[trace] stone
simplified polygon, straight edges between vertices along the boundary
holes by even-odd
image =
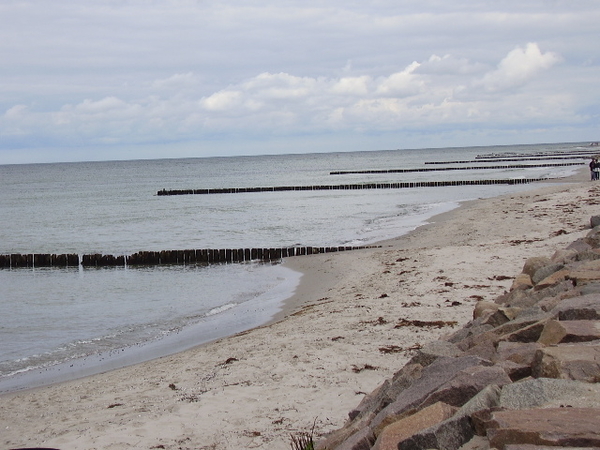
[[[492,361],[496,359],[497,357],[496,347],[497,339],[489,339],[489,336],[484,336],[480,343],[472,347],[464,352],[465,355],[477,356],[484,359]]]
[[[494,312],[498,311],[499,305],[493,302],[487,301],[482,300],[477,302],[473,310],[473,319],[476,319]]]
[[[600,408],[600,385],[578,381],[546,378],[539,378],[525,380],[503,386],[500,395],[498,405],[507,409],[528,409],[542,407],[569,407],[573,406],[591,408]]]
[[[363,416],[350,422],[343,427],[328,434],[316,444],[315,450],[326,450],[337,449],[350,439],[354,437],[355,441],[359,433],[365,429],[370,431],[369,425],[375,414],[368,414],[368,413]],[[374,435],[368,435],[372,437],[372,442],[376,441]]]
[[[508,445],[521,444],[560,446],[600,446],[600,409],[588,408],[538,408],[540,409],[512,410],[495,411],[491,412],[491,418],[487,424],[486,431],[491,447],[502,449]]]
[[[524,273],[520,273],[522,274],[517,275],[512,284],[510,290],[524,290],[529,289],[533,287],[533,282],[530,275]]]
[[[549,258],[545,257],[532,257],[527,259],[523,267],[522,272],[523,273],[533,277],[536,272],[543,267],[551,264],[553,262]]]
[[[468,416],[461,416],[454,419],[450,419],[428,429],[414,435],[398,444],[396,448],[400,450],[432,449],[456,450],[473,437],[474,433]]]
[[[453,333],[444,340],[456,344],[467,339],[472,336],[477,336],[482,334],[493,329],[494,327],[488,324],[484,325],[481,324],[481,319],[477,319],[468,323],[462,328]]]
[[[550,312],[553,318],[557,318],[560,320],[600,320],[600,294],[590,294],[584,296],[568,298],[562,301],[557,307],[553,308]]]
[[[539,338],[544,328],[546,323],[549,319],[543,319],[545,320],[538,321],[525,327],[519,329],[507,334],[501,336],[499,340],[500,341],[519,342],[523,343],[536,342]]]
[[[600,228],[596,227],[591,230],[588,233],[583,239],[588,244],[593,248],[597,248],[600,247]]]
[[[444,357],[440,358],[424,369],[420,378],[416,380],[407,388],[400,392],[395,401],[378,413],[371,423],[372,429],[378,432],[390,423],[402,418],[403,414],[412,409],[417,408],[423,404],[432,394],[459,374],[465,369],[475,366],[479,366],[483,365],[490,366],[492,363],[477,357],[469,356],[463,356],[458,358]],[[434,403],[439,400],[435,400],[427,404]]]
[[[566,250],[572,250],[578,252],[588,251],[592,249],[593,248],[590,244],[586,242],[585,238],[581,238],[576,240],[570,244],[566,247]]]
[[[515,382],[531,376],[532,372],[531,365],[524,364],[520,363],[516,363],[512,361],[506,360],[502,360],[504,361],[499,361],[496,365],[502,368],[513,382]]]
[[[541,279],[537,282],[535,286],[535,290],[537,291],[555,286],[563,282],[571,277],[571,270],[569,269],[556,270],[558,271],[553,272],[546,277]]]
[[[519,364],[531,365],[535,359],[536,351],[543,347],[541,344],[534,342],[525,343],[515,342],[508,342],[499,342],[497,349],[497,361],[507,360]]]
[[[396,399],[400,392],[410,386],[412,382],[420,377],[423,369],[422,365],[409,362],[390,379],[386,381],[371,393],[364,397],[360,404],[349,413],[349,419],[353,420],[357,418],[361,418],[368,414],[375,415]]]
[[[335,446],[335,450],[370,450],[375,441],[375,437],[371,431],[371,428],[365,427],[359,431],[351,436],[346,440],[336,447]],[[323,449],[327,449],[330,447],[326,447]]]
[[[577,380],[592,383],[600,382],[600,345],[572,344],[561,344],[556,346],[544,348],[537,351],[535,360],[532,366],[532,375],[537,378],[541,377],[552,378]]]
[[[437,340],[424,344],[422,348],[418,351],[416,355],[411,358],[410,363],[419,364],[424,367],[428,366],[440,357],[455,357],[462,356],[463,352],[453,343],[441,340]]]
[[[573,249],[568,250],[557,250],[551,258],[552,262],[565,264],[574,262],[576,259],[579,252]]]
[[[546,323],[538,342],[544,345],[550,345],[562,343],[570,343],[591,341],[600,339],[600,321],[581,320],[569,321],[561,321],[551,320]]]
[[[513,445],[509,445],[505,446],[505,450],[556,450],[557,447],[553,446],[542,445],[524,444],[515,444]],[[563,449],[578,450],[600,450],[600,447],[562,447]]]
[[[453,450],[461,448],[464,444],[472,439],[474,435],[474,430],[470,422],[470,416],[475,412],[491,408],[499,404],[500,394],[500,388],[492,384],[486,387],[464,405],[451,417],[431,427],[419,432],[402,442],[398,444],[398,448],[403,449],[428,448],[435,448],[449,450]]]
[[[583,284],[587,284],[592,282],[596,282],[600,281],[600,260],[594,260],[592,261],[586,261],[582,263],[577,267],[570,271],[569,278],[574,281],[575,285],[579,286]]]
[[[594,294],[600,294],[600,282],[590,282],[578,288],[579,294],[580,295],[585,296],[583,295]]]
[[[487,386],[493,384],[499,386],[511,383],[510,379],[506,373],[501,367],[495,365],[493,366],[473,366],[463,369],[432,393],[423,401],[422,406],[428,405],[440,401],[447,403],[453,406],[462,406],[476,395]]]
[[[596,228],[594,227],[600,226],[600,215],[593,215],[595,216],[591,216],[590,221],[591,228]]]
[[[457,408],[453,407],[442,402],[439,402],[422,409],[414,414],[397,421],[385,427],[377,437],[373,450],[396,450],[398,447],[398,443],[403,441],[417,433],[449,418],[457,411]]]
[[[531,278],[532,282],[536,285],[541,281],[564,268],[564,264],[558,263],[550,263],[542,267],[537,270]]]

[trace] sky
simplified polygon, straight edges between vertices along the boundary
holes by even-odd
[[[0,5],[0,164],[44,162],[166,158],[497,145],[600,140],[600,8],[597,0],[419,0],[330,0],[221,0],[1,0]]]

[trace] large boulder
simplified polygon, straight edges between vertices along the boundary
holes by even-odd
[[[600,340],[600,321],[581,320],[567,321],[561,321],[551,320],[546,323],[538,342],[544,345],[550,345],[562,343],[570,343]]]
[[[541,377],[577,380],[592,383],[600,382],[600,345],[572,344],[561,344],[556,346],[541,349],[536,352],[535,360],[532,366],[532,375],[535,377]]]
[[[600,320],[600,294],[590,294],[584,296],[568,298],[559,303],[556,307],[551,310],[551,315],[560,320]]]
[[[600,409],[590,408],[538,408],[536,409],[489,411],[485,413],[475,413],[473,417],[479,424],[478,429],[484,431],[488,438],[492,448],[505,449],[507,445],[522,444],[545,445],[560,447],[593,447],[600,446]]]
[[[394,450],[398,449],[398,443],[403,441],[421,431],[447,419],[453,416],[458,408],[439,402],[422,409],[414,414],[392,423],[384,428],[377,437],[373,450]]]
[[[506,385],[502,387],[499,400],[499,406],[508,409],[527,409],[541,407],[573,407],[600,408],[600,385],[578,381],[546,378],[540,378],[534,379],[530,378],[519,382]]]
[[[434,363],[424,369],[420,378],[416,380],[406,389],[399,393],[395,401],[382,410],[372,421],[371,426],[376,433],[387,425],[400,419],[412,409],[421,407],[426,401],[433,394],[450,381],[462,373],[463,370],[479,366],[492,366],[491,362],[472,356],[465,356],[456,358],[446,357],[437,359]],[[441,398],[437,398],[427,404],[431,404],[437,401],[446,401]],[[445,402],[457,406],[462,406],[455,403]]]

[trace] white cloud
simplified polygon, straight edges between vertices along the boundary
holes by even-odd
[[[223,111],[232,109],[239,106],[241,101],[242,95],[241,91],[231,90],[225,90],[213,94],[208,97],[201,100],[200,103],[207,111]]]
[[[376,93],[383,96],[404,96],[413,95],[424,89],[425,84],[418,76],[414,74],[415,70],[420,67],[420,63],[414,61],[402,71],[395,73],[381,80],[377,88]]]
[[[487,91],[498,91],[512,88],[522,86],[535,77],[538,73],[551,67],[561,61],[561,57],[555,53],[551,52],[542,53],[539,47],[536,43],[528,43],[525,48],[518,47],[511,51],[499,64],[496,70],[485,75],[481,82]]]

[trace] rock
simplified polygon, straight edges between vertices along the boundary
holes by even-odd
[[[420,378],[416,380],[406,389],[399,393],[395,401],[382,410],[373,420],[371,424],[372,429],[377,433],[387,425],[401,418],[408,410],[420,407],[429,396],[462,372],[462,370],[475,366],[485,365],[490,366],[491,362],[477,357],[469,356],[464,356],[456,358],[444,357],[438,359],[429,366],[424,369]],[[434,403],[439,400],[435,399],[427,404]]]
[[[600,294],[600,282],[590,282],[578,288],[579,294],[583,296],[585,295],[594,294]]]
[[[396,450],[398,447],[398,443],[403,441],[424,429],[428,428],[453,416],[458,409],[442,402],[439,402],[422,409],[414,414],[397,421],[385,427],[377,437],[373,450]]]
[[[564,447],[569,446],[600,446],[600,409],[588,408],[542,408],[538,409],[490,411],[490,419],[485,423],[486,431],[491,447],[502,449],[508,445],[521,444],[560,446]]]
[[[573,249],[567,250],[557,250],[551,258],[551,261],[555,263],[560,263],[564,264],[571,263],[575,261],[579,252]]]
[[[463,416],[445,421],[420,433],[418,433],[403,441],[397,444],[397,449],[402,450],[427,449],[433,449],[456,450],[473,437],[474,433],[468,416]]]
[[[427,397],[422,404],[424,406],[440,401],[447,403],[453,406],[461,406],[465,404],[484,388],[491,384],[502,386],[512,382],[504,370],[498,366],[472,366],[464,369],[459,372]]]
[[[375,415],[388,405],[395,400],[399,393],[410,386],[412,382],[420,377],[423,369],[422,365],[409,362],[399,371],[395,374],[391,380],[387,380],[374,391],[365,397],[357,407],[349,413],[349,419],[353,420],[369,414]]]
[[[546,277],[541,279],[536,283],[535,288],[536,291],[549,288],[555,286],[568,279],[571,275],[571,271],[568,269],[564,269],[553,272]]]
[[[563,343],[570,343],[591,341],[600,339],[600,321],[581,320],[569,321],[563,321],[550,320],[546,324],[538,342],[545,345],[549,345]]]
[[[499,310],[499,305],[493,302],[487,301],[482,300],[477,302],[474,308],[473,313],[473,319],[477,319],[483,316],[486,316]]]
[[[571,380],[544,378],[525,380],[503,386],[499,397],[499,406],[508,409],[527,409],[541,407],[568,407],[573,406],[591,408],[600,408],[600,385]]]
[[[463,352],[453,343],[446,341],[439,340],[437,341],[433,341],[426,344],[418,351],[416,355],[411,358],[410,363],[419,364],[424,367],[428,366],[440,357],[455,357],[462,356]]]
[[[585,238],[581,238],[576,240],[570,244],[566,247],[566,250],[573,250],[579,253],[582,252],[592,250],[593,248],[591,245],[586,242]]]
[[[577,286],[594,282],[600,282],[600,260],[594,260],[592,261],[586,261],[582,263],[577,267],[572,270],[569,275],[569,278],[574,281],[575,285]]]
[[[375,441],[375,438],[370,429],[371,428],[365,427],[350,437],[338,446],[333,448],[336,450],[370,450]],[[324,447],[328,449],[330,447]]]
[[[551,316],[560,320],[600,320],[600,294],[590,294],[583,296],[570,298],[562,301],[558,306],[551,310]]]
[[[485,334],[478,344],[472,347],[464,352],[465,355],[477,356],[483,359],[490,360],[490,361],[495,360],[497,356],[496,348],[497,338],[490,339],[490,336],[486,335]]]
[[[530,275],[524,273],[520,273],[522,274],[517,275],[511,286],[510,290],[524,290],[529,289],[533,287],[533,282]]]
[[[470,423],[470,416],[475,412],[494,407],[499,404],[500,394],[500,388],[493,384],[486,387],[462,407],[450,418],[431,427],[419,432],[397,445],[399,449],[434,448],[449,450],[454,450],[462,447],[462,445],[471,440],[474,435],[474,430]]]
[[[537,351],[535,360],[532,366],[532,375],[537,378],[541,377],[552,378],[577,380],[592,383],[600,382],[600,345],[572,344],[561,344],[557,346],[544,348]]]
[[[557,447],[553,446],[542,445],[526,444],[515,444],[513,445],[509,445],[505,446],[505,450],[556,450]],[[565,447],[571,450],[600,450],[600,447]]]
[[[591,228],[594,228],[600,225],[600,215],[595,215],[590,218],[590,222]]]
[[[532,281],[536,286],[540,281],[545,279],[556,272],[557,272],[564,268],[564,264],[556,263],[551,263],[538,269],[531,278]]]
[[[488,324],[482,325],[481,323],[481,319],[477,319],[468,323],[464,327],[450,335],[446,340],[449,342],[456,344],[467,339],[472,336],[477,336],[489,331],[493,329],[494,327]]]
[[[511,380],[511,381],[516,382],[525,378],[530,377],[532,373],[531,366],[526,364],[517,363],[508,360],[504,360],[497,363],[497,365],[503,369],[507,374]]]
[[[354,420],[339,429],[335,430],[327,435],[316,444],[316,450],[326,450],[337,449],[349,439],[354,438],[355,442],[359,432],[366,430],[370,431],[369,423],[373,418],[375,414],[367,414],[362,417]],[[375,437],[370,435],[374,443]]]
[[[532,342],[536,342],[539,338],[546,324],[549,319],[543,319],[545,320],[538,321],[525,327],[518,329],[511,333],[506,334],[500,337],[499,341],[518,342],[525,343]]]
[[[543,267],[551,264],[553,262],[549,258],[545,257],[532,257],[527,259],[523,267],[522,272],[523,273],[528,275],[532,278],[537,271]]]
[[[596,227],[591,230],[588,233],[583,239],[583,240],[593,248],[597,248],[600,247],[600,228]]]
[[[536,351],[543,347],[541,344],[534,342],[525,343],[515,342],[508,342],[499,342],[497,349],[497,361],[508,360],[520,364],[531,365],[535,359]]]

